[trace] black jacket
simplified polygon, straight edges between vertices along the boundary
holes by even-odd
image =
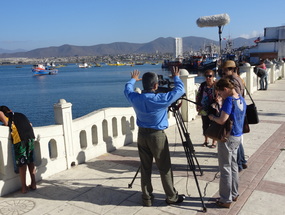
[[[9,118],[8,124],[11,129],[11,126],[13,121],[17,129],[20,137],[22,141],[26,141],[29,139],[33,139],[35,138],[32,126],[31,126],[30,122],[26,116],[24,114],[15,112],[11,112],[5,115]]]

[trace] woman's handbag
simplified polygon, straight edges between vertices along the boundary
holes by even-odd
[[[252,104],[248,105],[247,104],[246,115],[248,123],[249,124],[257,124],[259,123],[259,119],[257,109],[253,100],[251,96],[246,87],[245,88],[252,102]]]
[[[205,136],[206,136],[214,140],[216,140],[220,142],[226,142],[228,137],[230,136],[230,133],[232,129],[232,122],[228,117],[228,119],[223,125],[219,124],[214,121],[212,121],[210,125],[205,132]]]

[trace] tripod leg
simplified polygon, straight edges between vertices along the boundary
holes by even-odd
[[[199,194],[203,209],[203,212],[206,212],[207,210],[207,209],[204,202],[201,192],[199,185],[199,184],[196,173],[196,169],[193,157],[192,155],[194,154],[189,153],[192,151],[186,146],[188,145],[184,144],[184,148],[185,152],[189,167],[190,167],[190,170],[192,170],[196,184],[197,189]],[[198,164],[196,156],[195,159],[197,163]]]
[[[186,141],[185,146],[187,143],[187,147],[189,150],[190,152],[188,153],[194,156],[192,157],[194,157],[200,173],[202,177],[203,173],[203,172],[200,167],[199,163],[195,154],[195,151],[191,140],[190,137],[189,133],[187,133],[186,135],[185,133],[186,139]]]
[[[203,176],[203,171],[201,169],[196,156],[195,153],[193,153],[195,160],[199,170],[200,174],[200,176]]]
[[[200,198],[201,202],[202,202],[203,212],[207,212],[207,209],[204,202],[201,192],[198,181],[195,171],[193,171],[194,176],[196,184]]]
[[[203,210],[203,212],[206,212],[207,210],[200,190],[199,183],[197,178],[196,171],[195,163],[193,157],[194,156],[196,162],[199,168],[201,174],[202,176],[202,172],[197,159],[195,155],[195,151],[189,134],[185,125],[183,121],[182,116],[180,112],[174,110],[174,114],[179,132],[179,133],[181,137],[182,143],[183,144],[186,156],[190,170],[192,170],[196,184],[200,198],[202,204]],[[182,140],[185,139],[185,141]]]
[[[141,166],[139,166],[139,167],[131,182],[132,183],[128,184],[128,188],[132,188],[132,184],[133,184],[137,176],[139,171],[140,171]]]

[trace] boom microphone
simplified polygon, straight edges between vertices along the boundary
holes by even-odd
[[[228,14],[224,13],[226,14],[221,14],[209,16],[206,16],[198,18],[196,22],[199,27],[208,27],[223,26],[229,23],[230,22],[230,18]]]

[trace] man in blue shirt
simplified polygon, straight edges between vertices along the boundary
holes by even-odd
[[[183,83],[179,77],[179,68],[173,68],[172,72],[174,83],[174,87],[170,92],[164,93],[155,93],[159,86],[158,82],[158,78],[157,74],[149,72],[145,73],[142,78],[143,90],[141,94],[134,91],[134,86],[135,82],[141,80],[139,77],[140,72],[137,70],[131,71],[131,80],[126,83],[124,93],[129,102],[131,103],[136,113],[137,119],[137,124],[139,128],[138,135],[138,149],[141,162],[141,179],[142,199],[144,206],[152,206],[154,198],[153,193],[152,195],[153,189],[151,182],[151,177],[153,158],[155,159],[158,170],[159,168],[162,183],[166,196],[166,204],[174,204],[181,203],[185,198],[184,194],[179,196],[173,185],[173,173],[172,173],[170,156],[168,142],[164,129],[168,128],[168,117],[167,110],[170,105],[181,97],[185,92]]]

